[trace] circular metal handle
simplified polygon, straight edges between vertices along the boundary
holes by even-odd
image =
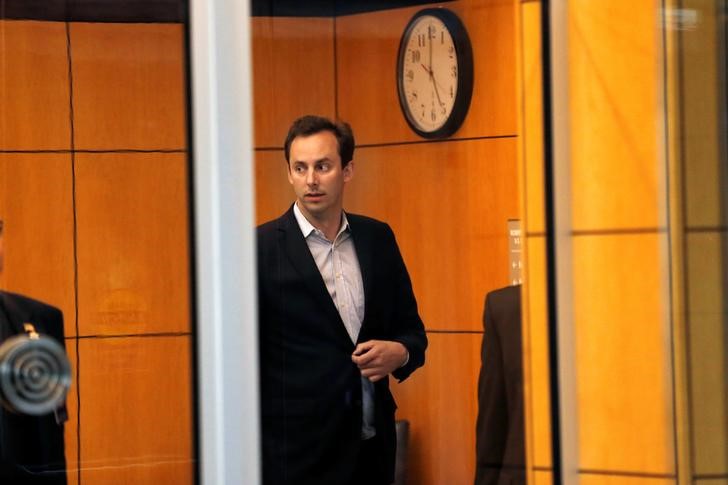
[[[42,415],[53,411],[62,405],[71,383],[71,368],[63,347],[52,338],[36,334],[34,338],[24,335],[19,335],[9,338],[0,345],[0,403],[13,412],[30,415]]]

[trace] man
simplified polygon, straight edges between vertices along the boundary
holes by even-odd
[[[297,198],[285,215],[258,227],[258,261],[263,458],[264,484],[348,485],[352,484],[385,485],[393,480],[395,450],[394,401],[388,387],[388,374],[402,381],[424,363],[427,341],[407,271],[391,229],[385,223],[343,211],[344,188],[353,178],[354,139],[349,125],[314,116],[305,116],[293,122],[284,145],[289,180]]]
[[[55,412],[40,416],[30,416],[19,414],[0,406],[0,483],[16,485],[66,485],[63,424],[65,418],[65,406]],[[0,345],[8,338],[25,332],[23,323],[31,323],[38,333],[51,336],[64,346],[63,317],[59,309],[21,295],[0,291]],[[0,274],[3,269],[3,221],[0,219]]]
[[[479,410],[476,427],[476,470],[475,485],[525,485],[525,451],[521,335],[521,285],[507,287],[490,292],[486,296],[483,322],[485,327],[482,349],[482,363],[479,380],[478,393]]]

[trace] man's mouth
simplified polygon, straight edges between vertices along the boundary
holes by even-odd
[[[323,197],[324,194],[322,193],[307,193],[306,195],[305,193],[305,198],[313,199],[317,199]]]

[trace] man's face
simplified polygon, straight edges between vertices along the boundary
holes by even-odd
[[[296,195],[299,207],[307,217],[322,221],[331,218],[339,217],[343,206],[343,193],[344,185],[353,177],[353,162],[349,163],[346,168],[342,168],[342,164],[338,149],[338,143],[333,133],[324,131],[308,136],[295,138],[290,146],[288,179],[292,186]]]

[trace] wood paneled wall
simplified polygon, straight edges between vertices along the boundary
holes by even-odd
[[[663,155],[665,140],[659,124],[664,117],[662,93],[665,80],[659,66],[662,47],[659,2],[634,3],[624,0],[604,2],[572,1],[568,9],[571,155],[571,213],[573,260],[573,309],[576,343],[575,354],[579,441],[579,468],[586,479],[603,481],[605,476],[630,477],[635,481],[652,481],[658,477],[672,482],[676,478],[672,355],[670,339],[666,188],[667,165]]]
[[[580,483],[699,483],[709,478],[725,484],[725,334],[721,327],[727,316],[721,299],[725,292],[725,198],[721,193],[726,174],[719,167],[718,100],[725,85],[715,66],[726,65],[715,30],[717,8],[714,2],[681,3],[681,7],[698,13],[699,23],[679,33],[663,14],[661,2],[569,2],[568,17],[569,49],[568,56],[571,165],[567,178],[571,183],[573,313],[576,337],[575,358],[578,415],[562,417],[577,420]],[[538,142],[540,121],[531,118],[533,112],[541,112],[540,89],[529,73],[538,70],[539,2],[521,1],[524,108],[524,160],[528,271],[534,270],[543,257],[542,188],[534,179],[540,177],[538,150],[530,145]],[[537,364],[543,362],[540,311],[545,295],[538,279],[527,278],[526,325],[530,375],[527,379],[529,400],[529,462],[535,483],[550,479],[549,443],[543,441],[543,420],[548,418],[548,402],[541,398],[547,390]],[[680,37],[687,47],[683,52],[665,50],[665,38]],[[680,113],[680,120],[666,132],[661,128],[668,122],[668,108]],[[676,356],[686,351],[691,357],[685,371]],[[686,371],[690,386],[674,388]],[[684,84],[667,98],[668,85]],[[666,158],[668,144],[681,147]],[[681,435],[680,422],[688,422],[690,430]],[[669,239],[668,232],[682,231],[678,238]],[[688,439],[688,453],[677,452]],[[689,288],[683,297],[678,291],[684,284]],[[687,333],[680,329],[687,318]],[[670,285],[679,287],[671,296]]]
[[[486,292],[508,284],[507,219],[519,219],[516,57],[516,2],[509,0],[463,0],[445,4],[462,18],[472,40],[476,79],[470,111],[461,129],[449,140],[432,142],[417,137],[406,125],[397,100],[395,69],[400,37],[408,20],[423,6],[336,17],[332,20],[253,18],[257,221],[262,222],[278,216],[291,205],[294,196],[285,177],[286,165],[281,147],[288,127],[295,117],[310,113],[338,116],[352,124],[356,139],[354,180],[347,187],[345,209],[384,220],[393,227],[412,279],[430,343],[426,365],[405,382],[392,387],[399,405],[398,418],[410,420],[411,428],[408,482],[425,485],[470,483],[474,476],[476,397],[482,335],[483,300]],[[305,41],[305,56],[300,55]]]
[[[68,401],[70,419],[65,428],[69,483],[192,483],[193,471],[193,438],[187,159],[185,124],[185,56],[183,26],[172,24],[100,24],[1,20],[0,24],[2,89],[0,95],[0,215],[5,221],[6,268],[1,281],[4,289],[20,292],[58,306],[64,312],[66,345],[76,375]]]
[[[686,438],[692,460],[691,477],[697,483],[706,483],[709,477],[716,483],[728,484],[728,198],[725,191],[728,186],[728,135],[726,94],[728,90],[728,72],[726,68],[726,1],[688,0],[681,7],[695,11],[699,21],[694,28],[673,32],[676,48],[673,75],[677,78],[680,96],[671,99],[679,116],[680,139],[675,176],[680,182],[670,202],[681,208],[678,226],[673,232],[683,251],[683,260],[674,260],[683,275],[684,311],[681,320],[685,326],[686,361],[684,370],[687,380],[689,434]]]

